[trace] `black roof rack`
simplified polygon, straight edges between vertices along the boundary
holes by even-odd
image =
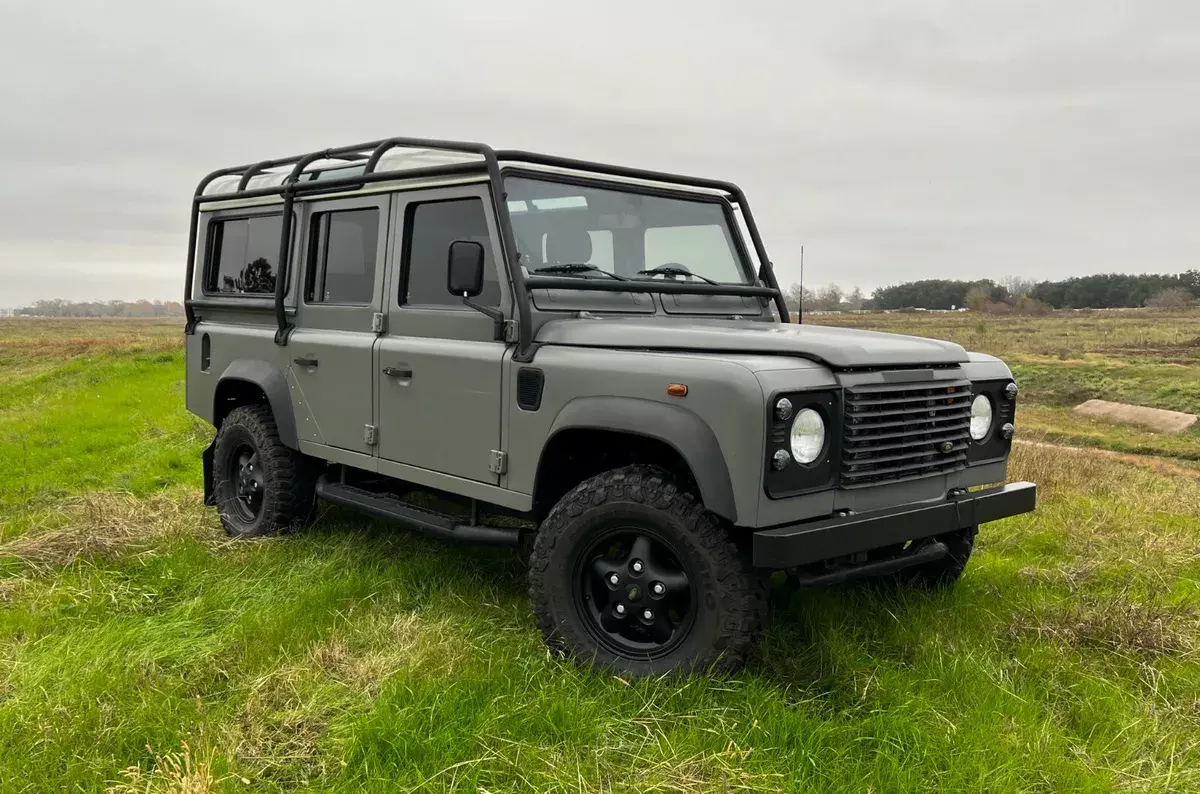
[[[292,212],[295,196],[349,190],[376,182],[478,173],[486,174],[491,184],[502,185],[500,160],[566,169],[574,171],[723,191],[739,206],[760,264],[759,278],[766,286],[705,284],[674,282],[645,282],[636,284],[637,291],[673,294],[721,294],[773,299],[783,323],[791,320],[744,192],[732,183],[515,150],[495,150],[483,143],[446,140],[396,137],[216,170],[201,180],[194,195],[190,220],[185,290],[186,332],[193,333],[197,319],[192,294],[200,211],[205,204],[277,195],[283,198],[283,209],[278,272],[273,303],[277,322],[276,343],[284,346],[291,332],[284,305],[289,266]],[[491,190],[491,199],[501,233],[502,252],[511,275],[518,320],[517,360],[526,360],[531,352],[532,330],[528,290],[559,288],[593,291],[630,291],[631,283],[528,275],[522,273],[505,197],[502,191]],[[397,147],[478,155],[477,160],[382,172],[376,170],[383,156]],[[301,181],[310,165],[321,160],[343,160],[348,166],[362,164],[361,172],[317,180]],[[269,170],[293,166],[278,185],[250,188],[251,180]],[[205,195],[205,191],[217,178],[239,176],[235,191]]]

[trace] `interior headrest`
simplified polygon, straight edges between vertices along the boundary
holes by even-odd
[[[547,233],[546,242],[546,260],[548,264],[586,264],[592,256],[592,241],[587,229],[577,228],[566,229],[556,229]]]

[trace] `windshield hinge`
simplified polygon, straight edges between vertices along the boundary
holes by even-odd
[[[507,320],[504,324],[503,340],[507,343],[513,343],[517,342],[519,337],[518,330],[518,326],[516,320]]]

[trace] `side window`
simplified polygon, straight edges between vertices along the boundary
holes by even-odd
[[[210,224],[207,270],[205,289],[211,293],[266,295],[275,293],[278,252],[282,227],[282,215],[270,215],[247,218],[215,221]]]
[[[415,204],[407,209],[407,240],[402,291],[398,296],[400,304],[461,306],[461,299],[447,292],[447,260],[450,243],[457,240],[473,240],[481,243],[485,251],[485,279],[482,293],[474,300],[480,304],[492,306],[499,304],[499,287],[492,255],[483,201],[477,197]]]
[[[370,304],[373,296],[380,213],[376,207],[355,210],[324,212],[313,215],[309,243],[308,272],[306,277],[305,300],[309,303]]]

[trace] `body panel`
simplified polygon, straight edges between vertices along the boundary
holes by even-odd
[[[536,340],[545,344],[577,346],[644,349],[775,353],[803,357],[840,368],[959,364],[968,361],[966,350],[954,343],[917,337],[841,328],[744,320],[709,320],[656,317],[555,320],[548,322],[539,329]]]

